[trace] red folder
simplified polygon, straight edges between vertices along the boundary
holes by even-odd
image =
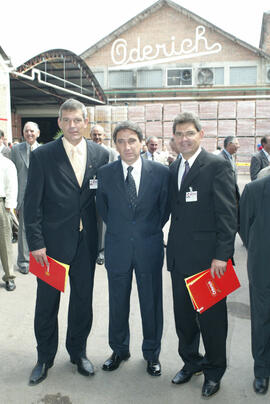
[[[49,267],[43,266],[37,262],[33,256],[30,251],[29,271],[35,275],[40,279],[47,283],[58,290],[64,293],[65,289],[68,276],[69,265],[59,262],[48,256],[47,257],[49,263]]]
[[[202,313],[241,286],[233,268],[231,260],[229,260],[224,275],[219,278],[216,275],[214,279],[212,278],[210,269],[203,271],[185,279],[186,285],[192,301],[195,310],[196,310],[200,313]]]

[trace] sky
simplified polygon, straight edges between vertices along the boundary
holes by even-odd
[[[62,48],[80,54],[145,9],[156,2],[152,0],[79,0],[75,3],[67,0],[48,0],[44,1],[30,0],[23,2],[19,0],[5,0],[2,5],[1,12],[0,37],[0,45],[11,61],[15,68],[29,59],[44,51],[56,48]],[[254,46],[259,47],[261,28],[263,13],[270,10],[270,0],[258,0],[251,2],[243,2],[235,0],[218,1],[214,0],[174,0],[174,2],[191,11],[238,38]]]

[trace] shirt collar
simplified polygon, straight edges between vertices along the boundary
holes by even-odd
[[[200,153],[202,149],[200,146],[198,149],[193,156],[192,156],[187,160],[185,160],[183,156],[183,159],[182,157],[181,164],[184,165],[185,161],[188,161],[190,169],[197,157]]]
[[[132,164],[131,165],[133,168],[133,170],[137,172],[141,170],[142,163],[141,158],[140,156],[136,161]],[[125,174],[127,171],[127,169],[130,165],[128,165],[125,161],[121,160],[122,164],[122,166]]]
[[[269,157],[270,156],[268,152],[263,148],[262,150],[265,154],[267,157],[268,159]]]
[[[223,150],[227,156],[231,159],[232,159],[232,155],[224,148]]]
[[[79,154],[83,154],[85,146],[85,140],[83,137],[81,140],[76,146],[72,145],[63,135],[62,139],[65,149],[69,151],[70,152],[75,149]]]

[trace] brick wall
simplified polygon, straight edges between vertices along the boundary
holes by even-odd
[[[270,100],[254,100],[252,101],[197,101],[183,102],[171,104],[149,104],[137,106],[106,106],[88,107],[89,126],[85,132],[86,137],[89,137],[90,129],[95,123],[99,123],[105,130],[107,143],[113,145],[111,136],[116,124],[121,121],[128,119],[138,123],[141,127],[145,138],[149,136],[154,135],[158,137],[160,141],[160,148],[167,146],[172,135],[172,125],[174,117],[180,112],[189,111],[195,112],[200,118],[205,131],[205,136],[202,143],[203,147],[210,152],[214,151],[218,145],[222,147],[225,136],[234,135],[238,137],[240,145],[236,158],[238,165],[239,173],[248,173],[249,169],[248,164],[250,162],[251,156],[256,150],[262,136],[270,134]]]

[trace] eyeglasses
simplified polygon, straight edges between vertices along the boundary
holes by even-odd
[[[175,136],[183,138],[184,137],[190,138],[194,136],[199,132],[197,131],[187,131],[185,132],[175,132]]]

